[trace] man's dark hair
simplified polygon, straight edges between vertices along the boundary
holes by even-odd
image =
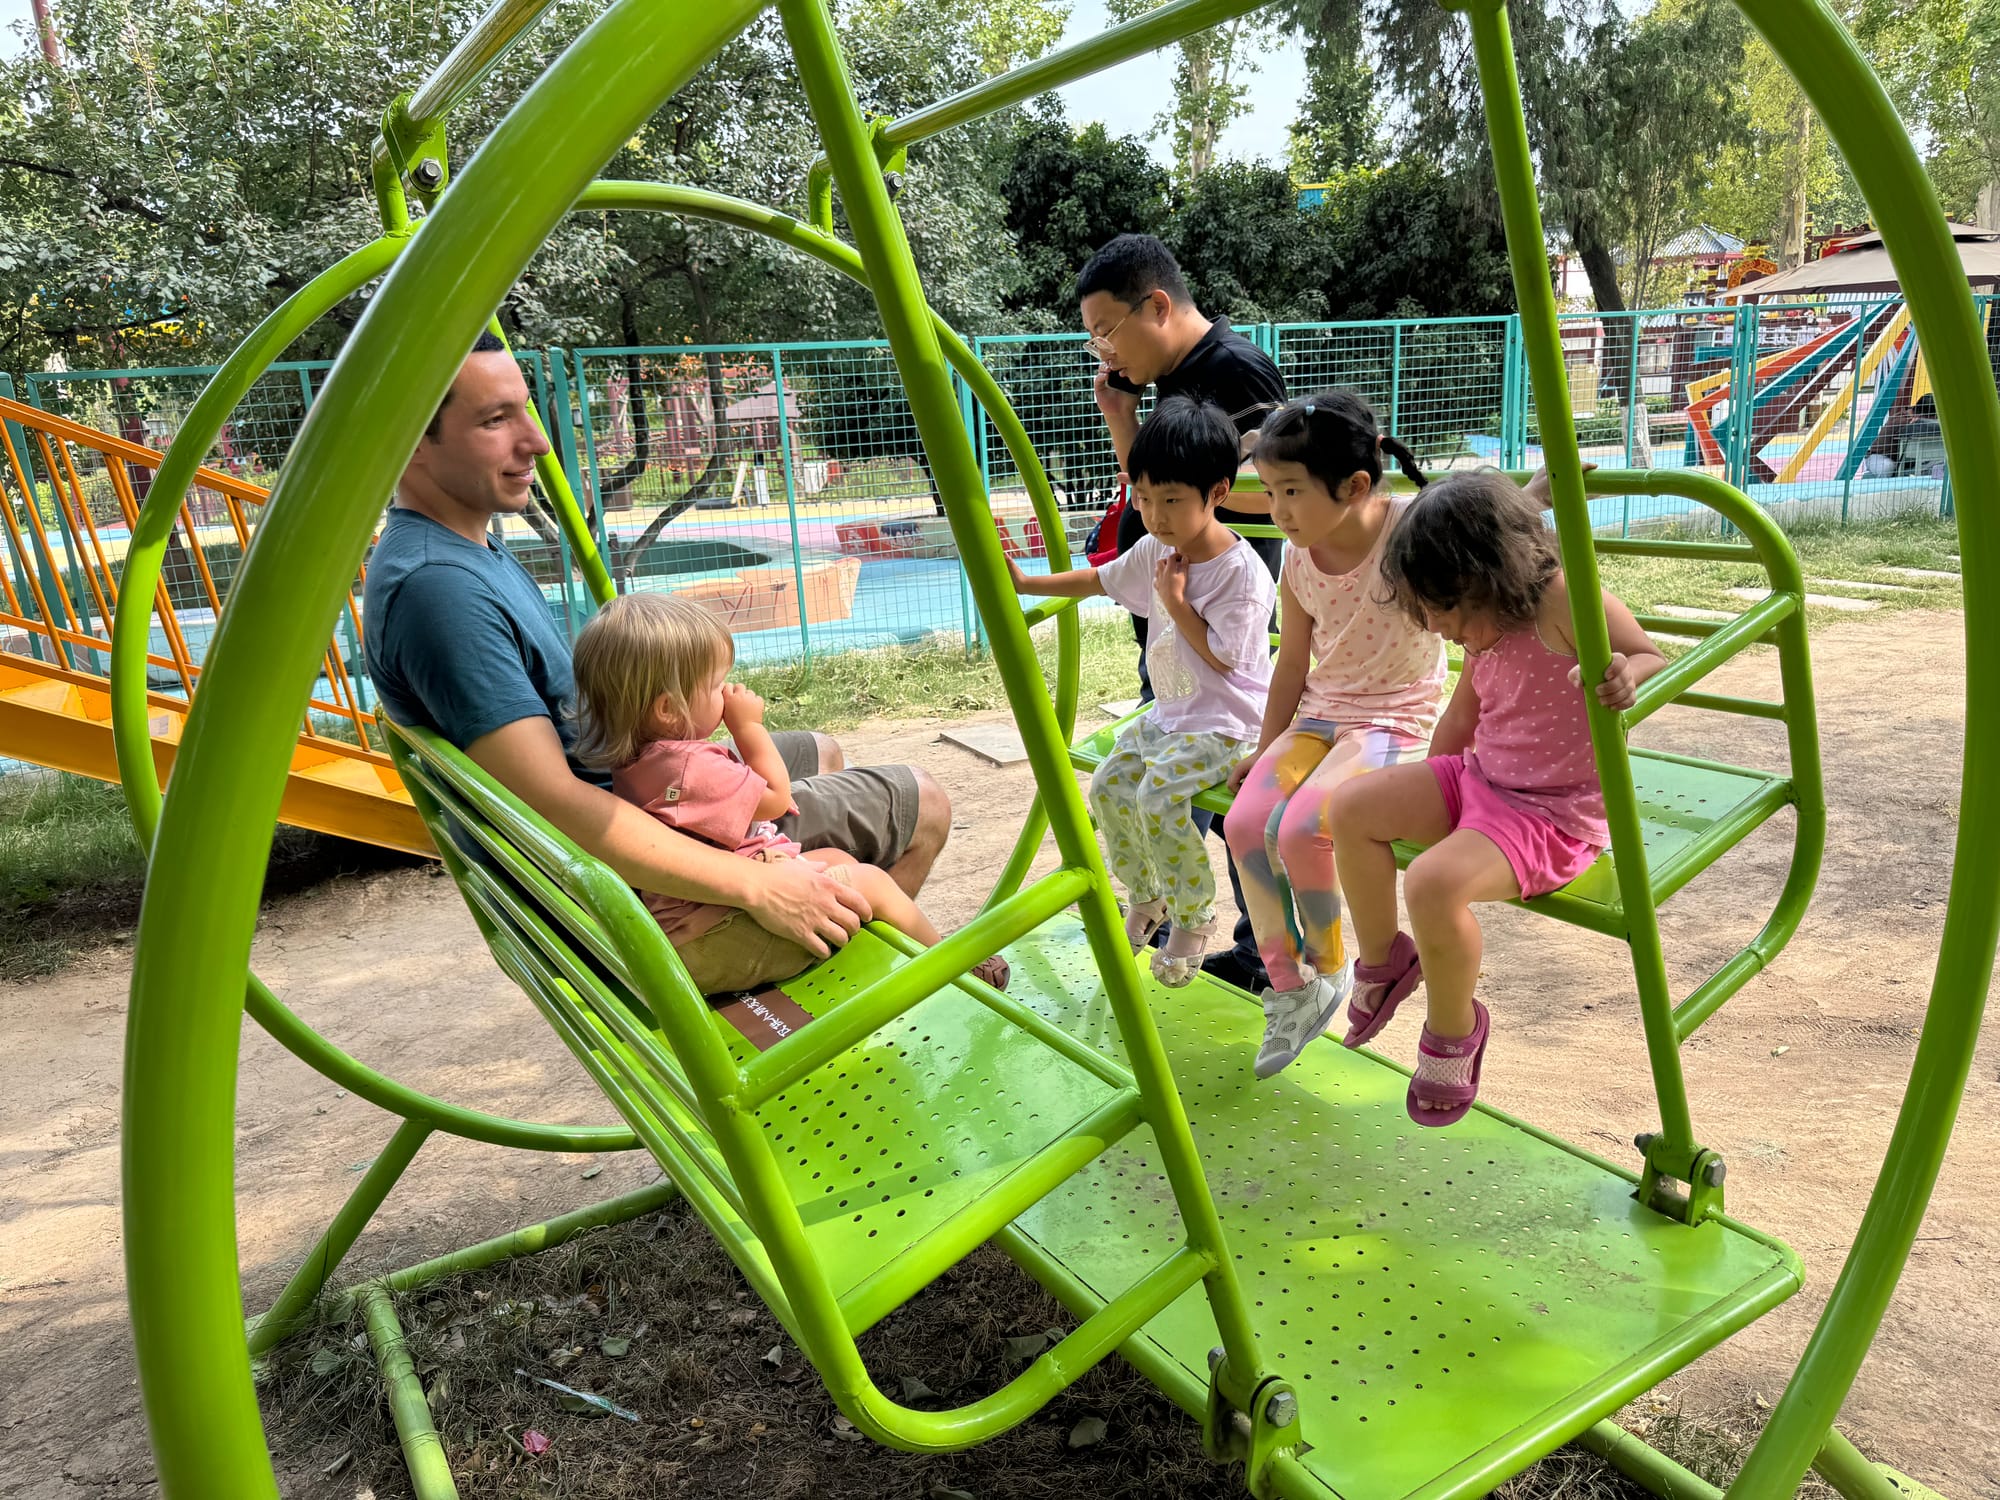
[[[1102,246],[1078,273],[1074,299],[1079,302],[1093,293],[1102,292],[1128,306],[1135,306],[1155,290],[1165,291],[1173,303],[1184,306],[1193,303],[1187,284],[1175,257],[1159,239],[1149,234],[1123,233]]]
[[[506,344],[489,329],[482,329],[467,355],[495,352],[507,352]],[[445,394],[432,418],[424,430],[424,438],[435,440],[438,436],[442,415],[451,398],[452,387],[448,386]]]
[[[1183,395],[1163,398],[1133,439],[1127,462],[1128,473],[1133,480],[1145,479],[1154,484],[1186,484],[1205,496],[1218,484],[1232,481],[1240,466],[1239,439],[1234,425],[1220,406]]]

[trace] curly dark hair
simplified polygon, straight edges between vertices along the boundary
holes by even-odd
[[[1507,475],[1491,468],[1453,473],[1430,484],[1410,502],[1386,540],[1380,568],[1395,603],[1420,625],[1426,623],[1426,610],[1442,612],[1465,607],[1489,613],[1506,629],[1529,625],[1535,620],[1542,596],[1560,569],[1556,538],[1535,501]]]

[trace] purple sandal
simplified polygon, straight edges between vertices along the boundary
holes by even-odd
[[[1435,1037],[1426,1024],[1420,1036],[1418,1072],[1412,1077],[1406,1100],[1406,1109],[1413,1122],[1430,1127],[1448,1126],[1463,1118],[1477,1098],[1484,1052],[1489,1034],[1489,1013],[1480,1001],[1473,1001],[1477,1021],[1471,1035],[1451,1041]],[[1427,1060],[1437,1074],[1449,1076],[1424,1077]],[[1444,1107],[1423,1108],[1420,1100]]]
[[[1382,965],[1372,965],[1357,961],[1354,970],[1354,987],[1349,1002],[1350,1025],[1342,1043],[1349,1048],[1359,1047],[1375,1037],[1393,1016],[1396,1009],[1414,990],[1422,978],[1416,947],[1409,935],[1398,931],[1393,939],[1389,959]]]

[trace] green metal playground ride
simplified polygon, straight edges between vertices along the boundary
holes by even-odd
[[[537,1150],[651,1149],[670,1184],[363,1283],[345,1295],[366,1317],[419,1494],[456,1493],[395,1318],[396,1293],[687,1196],[818,1369],[841,1410],[870,1437],[913,1451],[964,1448],[1017,1424],[1114,1349],[1202,1421],[1207,1445],[1261,1497],[1475,1497],[1565,1441],[1582,1440],[1663,1496],[1719,1493],[1608,1423],[1607,1415],[1798,1289],[1796,1257],[1723,1213],[1722,1163],[1699,1143],[1679,1070],[1678,1044],[1784,946],[1815,883],[1824,823],[1798,567],[1784,538],[1737,491],[1698,475],[1598,473],[1595,489],[1684,494],[1719,511],[1743,542],[1595,542],[1589,529],[1505,10],[1485,0],[1468,9],[1585,673],[1608,659],[1595,555],[1620,550],[1762,563],[1773,593],[1677,660],[1624,716],[1589,707],[1614,840],[1607,860],[1537,908],[1629,943],[1661,1114],[1636,1175],[1485,1108],[1447,1132],[1409,1129],[1392,1064],[1322,1046],[1267,1085],[1249,1076],[1257,1013],[1232,992],[1201,984],[1152,1013],[1069,767],[1079,651],[1075,613],[1060,601],[1023,615],[1010,589],[946,367],[957,369],[1011,446],[1060,567],[1067,561],[1049,488],[1001,391],[926,304],[882,176],[910,143],[1253,8],[1246,0],[1183,0],[899,121],[863,122],[822,0],[776,3],[827,157],[810,182],[810,222],[683,187],[591,180],[636,126],[764,7],[756,0],[682,8],[619,0],[548,69],[446,191],[444,118],[549,0],[501,0],[420,91],[391,110],[375,160],[386,234],[301,290],[239,349],[197,406],[145,504],[120,596],[113,677],[123,777],[154,870],[137,945],[125,1072],[124,1217],[134,1339],[161,1480],[170,1496],[275,1495],[249,1359],[303,1323],[345,1253],[431,1131]],[[418,1094],[335,1049],[248,973],[249,941],[286,763],[316,665],[381,504],[476,331],[564,212],[612,208],[706,216],[775,237],[872,287],[1041,791],[982,916],[931,951],[873,927],[791,988],[816,1022],[759,1055],[721,1029],[631,891],[433,736],[397,731],[395,754],[491,949],[606,1093],[623,1125],[572,1129],[499,1118]],[[1857,1242],[1796,1373],[1730,1495],[1787,1496],[1810,1465],[1856,1500],[1909,1493],[1832,1429],[1908,1254],[1961,1099],[2000,926],[2000,849],[1993,846],[1995,653],[1972,648],[1961,833],[1944,944],[1909,1089]],[[1821,110],[1884,229],[1935,377],[1959,505],[1969,639],[1987,644],[1998,539],[1978,491],[2000,473],[2000,408],[1969,294],[1917,159],[1879,86],[1830,12],[1805,0],[1745,0],[1743,7]],[[219,628],[163,805],[145,735],[145,625],[176,508],[211,437],[258,372],[337,300],[387,272],[294,447]],[[276,1304],[245,1328],[234,1241],[232,1116],[242,1009],[286,1046],[402,1123]],[[1078,1328],[998,1392],[953,1411],[910,1410],[874,1386],[854,1338],[990,1237],[1074,1311]],[[1676,1007],[1665,983],[1657,905],[1785,806],[1794,808],[1792,869],[1759,937]],[[1791,764],[1778,773],[1627,751],[1625,730],[1666,702],[1783,722]],[[1718,663],[1760,641],[1780,651],[1782,703],[1695,692]],[[610,590],[576,506],[552,463],[541,475],[592,588]],[[963,977],[968,964],[1005,943],[1020,978],[1011,997]],[[1056,691],[1038,675],[1028,624],[1060,617]],[[1060,867],[1024,885],[1031,855],[1052,828]],[[854,243],[832,234],[832,190],[839,189]],[[431,211],[412,226],[404,180]]]

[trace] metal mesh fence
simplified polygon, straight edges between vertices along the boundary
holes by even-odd
[[[607,557],[620,586],[682,593],[721,617],[735,635],[739,659],[756,663],[808,659],[812,654],[975,635],[961,569],[908,402],[885,344],[850,343],[697,349],[588,350],[578,353],[584,450]]]
[[[978,644],[979,625],[894,363],[880,341],[522,352],[523,370],[620,587],[684,591],[724,618],[747,662],[799,661],[830,652],[937,639]],[[1572,414],[1585,458],[1603,466],[1695,468],[1732,481],[1785,525],[1949,511],[1949,483],[1925,366],[1899,301],[1853,298],[1800,307],[1690,308],[1566,316],[1560,323]],[[1245,327],[1275,357],[1294,394],[1341,385],[1359,390],[1434,472],[1481,465],[1533,468],[1541,462],[1541,429],[1514,317]],[[1093,362],[1080,335],[991,335],[973,347],[1015,407],[1050,477],[1075,550],[1111,500],[1117,464],[1090,391]],[[212,370],[155,369],[31,374],[26,395],[36,404],[152,447],[169,443]],[[261,376],[223,431],[208,460],[250,483],[267,484],[288,452],[327,366],[290,362]],[[964,389],[959,395],[1005,547],[1025,562],[1046,552],[1019,471],[991,419]],[[542,583],[553,611],[574,630],[587,611],[565,547],[547,514],[507,521],[504,539]],[[1672,498],[1624,497],[1592,503],[1599,530],[1628,533],[1716,524],[1709,513]],[[195,525],[225,524],[218,500],[196,497]],[[85,470],[83,492],[110,502],[108,481]]]
[[[1277,363],[1294,395],[1335,387],[1354,388],[1374,405],[1384,428],[1408,443],[1428,471],[1511,462],[1519,443],[1515,393],[1517,339],[1513,321],[1507,317],[1280,326],[1275,329]]]

